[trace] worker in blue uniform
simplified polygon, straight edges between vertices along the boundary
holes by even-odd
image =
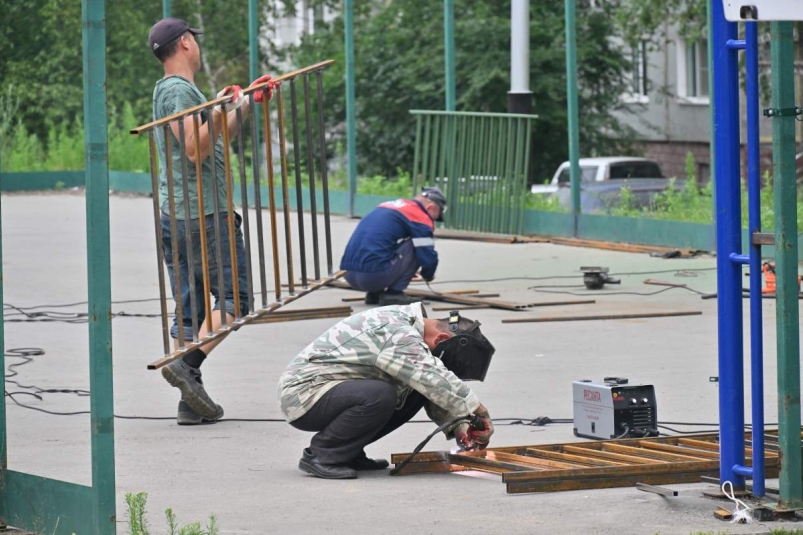
[[[414,199],[400,199],[382,203],[360,221],[349,241],[341,261],[340,269],[347,271],[345,278],[351,287],[366,292],[365,304],[393,305],[408,304],[421,300],[405,295],[404,291],[419,269],[422,278],[427,281],[433,280],[438,264],[438,256],[434,246],[434,223],[442,220],[446,209],[446,198],[438,187],[425,187]]]

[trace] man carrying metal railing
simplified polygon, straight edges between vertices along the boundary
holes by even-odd
[[[383,203],[361,220],[350,239],[342,258],[340,268],[347,271],[345,278],[351,287],[366,292],[365,303],[385,306],[410,304],[419,300],[405,295],[404,291],[419,269],[424,280],[431,281],[434,277],[438,262],[438,256],[434,246],[434,221],[442,221],[446,208],[446,198],[438,187],[425,187],[420,194],[413,199],[400,199]]]
[[[245,248],[241,229],[242,218],[238,213],[218,209],[227,197],[226,172],[222,132],[227,139],[236,135],[240,118],[249,111],[249,101],[238,86],[227,86],[216,97],[232,96],[223,109],[216,107],[200,112],[201,128],[195,115],[172,121],[169,129],[157,129],[155,135],[160,164],[159,198],[161,209],[161,241],[177,311],[170,333],[176,347],[198,335],[199,339],[249,312],[249,296],[246,278]],[[156,83],[153,98],[153,115],[155,122],[208,101],[194,83],[194,75],[200,68],[200,51],[195,36],[201,33],[180,19],[167,18],[159,21],[150,29],[149,44],[154,54],[164,67],[165,76]],[[223,409],[209,397],[202,382],[200,367],[208,354],[223,338],[218,338],[186,353],[161,369],[164,378],[181,392],[177,420],[179,426],[214,422],[223,416]],[[226,310],[205,319],[207,307],[195,306],[209,299],[205,287],[216,297],[215,310]],[[271,99],[271,85],[267,90],[256,93],[254,101],[261,102]],[[208,250],[206,267],[200,257],[186,251]],[[266,75],[254,81],[252,85],[268,82],[271,77]],[[230,214],[234,216],[234,232],[219,231],[232,226]],[[203,324],[198,334],[193,326]]]

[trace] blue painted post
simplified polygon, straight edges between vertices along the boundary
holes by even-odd
[[[752,465],[753,495],[762,497],[765,491],[764,450],[763,331],[762,308],[763,304],[761,260],[761,245],[751,243],[749,264],[750,276],[751,381],[752,407]],[[761,231],[760,181],[759,109],[757,22],[747,22],[745,26],[746,30],[746,95],[747,129],[747,161],[749,236]]]
[[[354,42],[353,31],[353,0],[344,0],[345,49],[346,57],[346,78],[345,83],[346,89],[347,139],[349,211],[350,217],[355,217],[355,198],[357,190],[356,140],[355,77]]]
[[[719,402],[720,422],[720,482],[731,481],[735,490],[744,490],[745,484],[744,477],[735,471],[734,466],[744,466],[744,394],[742,320],[741,261],[730,256],[741,255],[741,226],[739,140],[739,96],[737,51],[727,46],[728,41],[736,41],[738,24],[725,21],[722,1],[714,0],[712,4],[712,33],[710,45],[713,56],[715,165],[717,252]]]
[[[88,315],[89,337],[91,444],[92,458],[92,520],[95,534],[112,535],[116,534],[112,352],[109,209],[108,140],[107,132],[105,0],[82,0],[83,36],[83,70],[85,149],[88,291]]]

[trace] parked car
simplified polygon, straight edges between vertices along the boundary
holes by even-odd
[[[580,198],[581,213],[609,213],[620,204],[621,199],[620,195],[623,188],[628,188],[631,193],[631,207],[638,209],[649,207],[659,193],[665,192],[671,182],[676,191],[681,191],[685,186],[685,181],[677,181],[670,182],[668,179],[636,179],[581,183]],[[566,209],[571,209],[571,189],[567,187],[562,187],[553,195],[558,199],[561,206]]]
[[[579,163],[582,183],[605,182],[626,179],[664,179],[660,166],[657,162],[643,158],[633,157],[601,157],[599,158],[580,158]],[[531,193],[556,193],[562,187],[570,187],[570,162],[567,161],[560,165],[549,184],[531,186]]]

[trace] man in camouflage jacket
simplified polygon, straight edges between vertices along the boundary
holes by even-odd
[[[485,430],[477,431],[462,420],[446,431],[462,445],[473,444],[485,448],[493,431],[493,425],[485,408],[471,389],[430,352],[439,344],[457,334],[450,332],[448,320],[427,319],[422,303],[377,308],[359,313],[339,322],[304,349],[289,365],[280,378],[277,392],[282,411],[291,425],[299,430],[316,432],[299,463],[299,469],[315,476],[330,479],[349,479],[357,477],[357,470],[385,469],[388,461],[367,459],[364,448],[407,422],[423,407],[437,425],[475,413],[483,422]]]

